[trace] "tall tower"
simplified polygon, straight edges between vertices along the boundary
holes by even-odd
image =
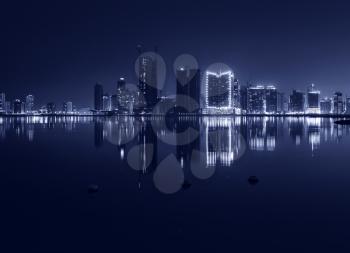
[[[0,93],[0,113],[6,112],[6,100],[5,93]]]
[[[97,111],[102,111],[103,109],[103,86],[101,84],[97,83],[96,84],[94,88],[94,109]]]
[[[224,72],[218,71],[213,72],[211,71],[206,71],[205,78],[205,107],[207,111],[220,111],[227,112],[233,108],[232,91],[232,82],[234,75],[232,71],[229,70]]]
[[[269,113],[277,113],[278,109],[278,93],[276,87],[272,85],[268,85],[265,90],[266,106],[266,112]]]
[[[176,70],[176,95],[180,95],[187,96],[194,100],[198,105],[199,108],[200,98],[200,71],[197,69],[191,69],[186,67],[182,67]],[[177,101],[176,103],[177,107],[182,105],[179,105]]]
[[[333,113],[336,114],[342,114],[344,110],[343,95],[341,92],[335,92],[333,98]]]
[[[26,97],[25,108],[25,112],[28,113],[32,113],[34,109],[34,97],[33,95],[29,95],[27,96]]]
[[[137,72],[139,81],[138,87],[144,100],[145,101],[141,101],[141,107],[145,110],[151,110],[157,104],[158,100],[158,94],[157,71],[157,58],[156,54],[152,55],[152,54],[143,54],[142,48],[140,45],[136,47],[139,55],[138,60]]]
[[[321,113],[320,106],[320,91],[315,89],[315,85],[313,84],[311,84],[307,92],[307,113],[315,114],[319,114]]]

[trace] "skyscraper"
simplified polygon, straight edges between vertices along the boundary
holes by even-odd
[[[343,96],[341,92],[335,92],[333,98],[333,114],[342,114],[344,111],[344,107]]]
[[[346,100],[346,114],[350,114],[350,97],[347,97]]]
[[[26,97],[25,108],[25,112],[28,113],[32,113],[34,109],[34,97],[33,95],[29,95],[27,96]]]
[[[63,113],[68,114],[74,113],[73,112],[73,103],[71,102],[67,102],[63,103]]]
[[[200,71],[196,69],[189,69],[185,67],[180,67],[176,72],[176,93],[177,95],[181,95],[189,97],[195,101],[199,108],[200,98]],[[185,107],[187,105],[181,105],[177,99],[176,106],[183,106]]]
[[[121,89],[125,88],[126,84],[126,82],[125,78],[122,78],[121,76],[117,82],[117,89]]]
[[[157,104],[158,100],[158,94],[157,71],[157,56],[149,54],[142,54],[141,47],[138,47],[139,53],[137,71],[139,82],[138,87],[140,91],[142,96],[139,97],[144,100],[137,103],[142,104],[143,110],[150,110]]]
[[[55,114],[56,110],[56,106],[55,103],[51,102],[47,104],[47,108],[45,109],[47,109],[47,113],[50,114]]]
[[[101,84],[97,83],[94,88],[94,109],[97,111],[102,111],[103,109],[103,86]]]
[[[232,81],[234,76],[233,72],[229,70],[224,72],[218,71],[216,72],[206,71],[205,80],[205,106],[207,110],[213,110],[218,112],[222,111],[223,112],[229,112],[233,108],[232,93]]]
[[[293,113],[304,113],[305,103],[305,97],[303,92],[295,90],[294,89],[292,95],[290,95],[290,106],[289,111]]]
[[[276,87],[272,85],[268,85],[265,90],[266,108],[266,113],[277,113],[278,105],[278,93]]]
[[[110,111],[111,109],[110,96],[108,94],[104,94],[103,97],[103,111]]]
[[[241,86],[240,89],[240,102],[242,113],[246,113],[247,111],[247,105],[248,91],[248,87],[246,86]]]
[[[332,111],[332,100],[328,98],[323,98],[325,99],[321,99],[320,104],[320,109],[322,114],[330,114]]]
[[[236,109],[237,108],[241,109],[241,92],[239,83],[238,79],[234,79],[233,84],[233,96],[232,94],[233,100],[233,105]]]
[[[314,114],[319,114],[320,112],[320,91],[315,89],[315,88],[314,84],[310,84],[312,85],[308,88],[307,95],[307,113]]]
[[[256,86],[252,86],[248,88],[247,93],[247,108],[249,113],[256,114],[261,114],[266,112],[265,87],[260,85]],[[272,97],[275,97],[273,96],[275,95],[271,96],[271,104],[274,103]],[[275,106],[277,102],[277,98],[276,96],[276,101]],[[270,92],[273,93],[274,95],[274,92]]]
[[[6,98],[5,93],[0,93],[0,113],[5,113],[6,111],[6,104],[5,106],[6,102]]]
[[[21,100],[17,99],[16,99],[13,104],[13,111],[15,114],[19,114],[22,113],[22,104]]]

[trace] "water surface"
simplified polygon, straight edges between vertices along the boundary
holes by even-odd
[[[337,125],[329,118],[238,117],[206,118],[184,117],[176,119],[120,117],[107,118],[77,117],[0,117],[0,178],[2,187],[1,210],[4,252],[198,252],[349,252],[350,203],[349,199],[350,191],[350,127]],[[98,191],[94,193],[88,192],[90,185],[98,185]],[[247,180],[254,175],[259,182]]]

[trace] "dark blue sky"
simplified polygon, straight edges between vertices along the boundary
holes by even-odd
[[[158,45],[160,54],[164,57],[168,65],[169,80],[166,85],[169,90],[173,90],[172,63],[179,54],[186,53],[194,55],[198,60],[202,69],[215,62],[224,62],[231,66],[242,84],[249,80],[264,83],[276,83],[280,89],[289,93],[292,88],[305,89],[308,83],[313,82],[321,89],[325,96],[337,89],[350,95],[350,4],[345,1],[267,1],[261,0],[227,1],[219,0],[210,2],[198,1],[73,1],[13,1],[2,5],[2,23],[1,50],[5,60],[1,61],[2,69],[0,84],[0,90],[6,92],[11,99],[31,93],[36,96],[38,103],[43,104],[49,101],[60,103],[66,100],[72,100],[79,106],[92,105],[93,86],[96,81],[102,82],[108,92],[112,94],[117,79],[123,75],[132,83],[137,82],[133,73],[133,65],[137,56],[136,45],[142,43],[147,49],[152,50],[154,45]]]

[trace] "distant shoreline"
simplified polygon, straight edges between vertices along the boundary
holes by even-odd
[[[177,115],[151,114],[122,114],[100,115],[95,114],[91,115],[77,115],[55,114],[49,114],[31,115],[11,114],[7,114],[1,115],[0,113],[0,118],[21,118],[44,117],[90,117],[97,118],[122,117],[167,117],[171,118],[188,117],[199,117],[197,118],[204,117],[265,117],[288,118],[318,118],[350,118],[350,115],[337,115],[323,114],[317,115],[313,114],[293,115],[269,114],[271,115],[259,114],[249,114],[239,115],[229,114],[215,115],[209,114],[199,114]]]

